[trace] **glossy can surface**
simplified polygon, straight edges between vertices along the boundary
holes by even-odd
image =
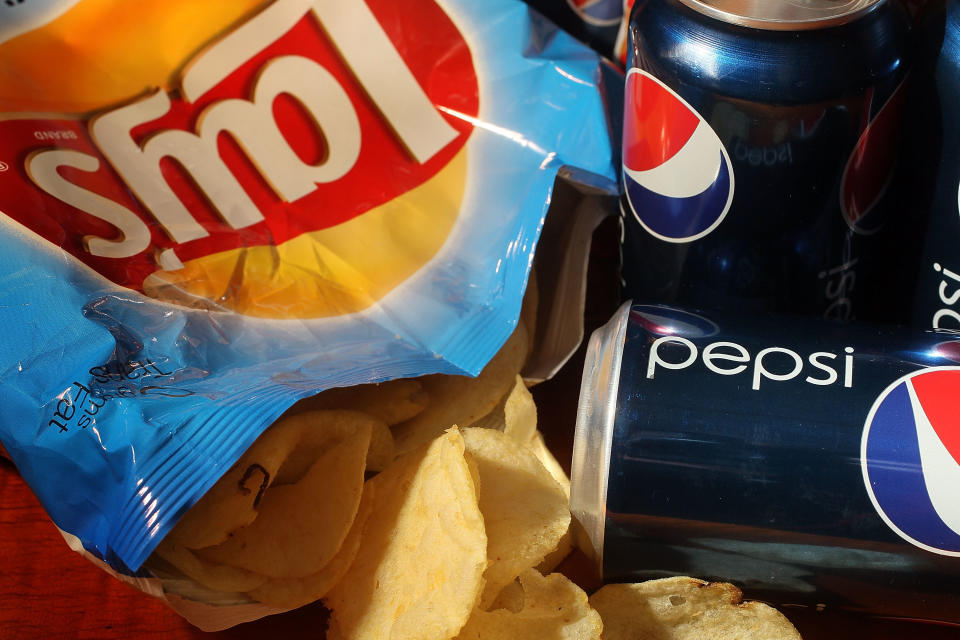
[[[884,282],[873,305],[877,317],[901,314],[898,318],[921,328],[938,328],[960,331],[960,180],[960,0],[939,1],[928,3],[919,20],[917,65],[911,79],[907,115],[904,128],[906,142],[903,167],[902,208],[906,215],[884,239],[894,251],[914,261],[885,263],[886,273],[878,279]]]
[[[855,315],[856,266],[888,215],[887,193],[895,159],[906,71],[908,21],[902,8],[890,1],[820,3],[822,11],[783,12],[788,3],[770,4],[696,0],[647,0],[636,5],[629,25],[623,160],[624,278],[630,297],[716,308],[732,305],[758,310],[790,311],[848,320]],[[739,24],[721,16],[740,15]]]
[[[573,458],[571,506],[607,583],[680,575],[732,581],[749,596],[782,605],[824,606],[886,615],[960,623],[960,515],[954,493],[960,484],[960,341],[955,336],[853,324],[843,326],[814,319],[722,315],[661,306],[626,305],[592,337],[585,365]]]

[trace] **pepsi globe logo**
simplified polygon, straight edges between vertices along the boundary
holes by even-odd
[[[689,242],[707,235],[722,222],[732,203],[734,191],[734,175],[729,155],[716,133],[698,112],[674,91],[646,71],[634,68],[627,74],[623,142],[623,168],[624,190],[634,216],[649,233],[662,240],[675,243]]]
[[[917,547],[943,555],[960,556],[960,501],[957,496],[960,485],[960,386],[960,367],[934,367],[906,375],[887,387],[874,404],[866,420],[861,449],[861,464],[867,491],[879,515],[898,535]]]
[[[623,0],[567,0],[568,5],[583,21],[596,26],[608,26],[619,25],[624,14]]]
[[[662,305],[634,305],[631,310],[631,320],[653,334],[669,336],[676,335],[694,339],[709,337],[715,335],[719,332],[718,326],[710,320],[699,315]]]

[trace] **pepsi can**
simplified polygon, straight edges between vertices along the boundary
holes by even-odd
[[[906,309],[906,320],[919,327],[960,331],[960,119],[960,0],[941,0],[928,3],[918,26],[917,64],[911,79],[905,133],[904,186],[901,191],[903,206],[908,215],[899,221],[888,239],[892,254],[903,258],[885,263],[887,276],[878,279],[885,284],[877,290],[877,317],[885,317]]]
[[[683,575],[734,582],[749,596],[778,604],[832,608],[960,624],[960,341],[956,336],[802,317],[737,316],[627,303],[591,337],[585,362],[573,453],[571,509],[581,526],[580,546],[592,554],[607,583]]]
[[[676,302],[711,308],[733,307],[818,315],[845,321],[855,316],[858,265],[885,220],[891,203],[887,195],[895,163],[907,65],[909,18],[894,0],[806,0],[802,2],[740,2],[733,0],[641,0],[634,6],[629,26],[622,160],[623,275],[627,294],[638,299]]]

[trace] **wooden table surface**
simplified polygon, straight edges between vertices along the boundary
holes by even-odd
[[[109,576],[69,549],[12,464],[0,456],[0,639],[45,639],[135,640],[139,638],[188,639],[321,639],[326,623],[326,610],[318,604],[214,633],[201,633],[160,602]],[[832,612],[803,610],[784,610],[807,640],[834,640],[840,638],[882,640],[960,640],[960,628],[880,620]],[[534,388],[540,410],[540,424],[553,451],[570,452],[583,354],[583,348],[554,379]],[[617,294],[610,288],[592,287],[588,304],[588,329],[605,322]],[[573,555],[561,568],[588,589],[591,581],[585,558]],[[595,255],[592,270],[609,271],[616,260],[615,248]],[[591,277],[591,281],[610,282],[614,279]]]

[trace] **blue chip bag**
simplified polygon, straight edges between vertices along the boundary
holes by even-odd
[[[265,429],[294,402],[324,389],[434,373],[477,375],[517,324],[523,291],[558,169],[571,166],[595,184],[617,189],[598,56],[539,18],[518,0],[341,0],[226,0],[132,3],[115,0],[66,0],[25,5],[5,14],[0,30],[0,303],[7,334],[0,347],[4,407],[0,440],[57,525],[120,572],[135,572],[168,531]]]

